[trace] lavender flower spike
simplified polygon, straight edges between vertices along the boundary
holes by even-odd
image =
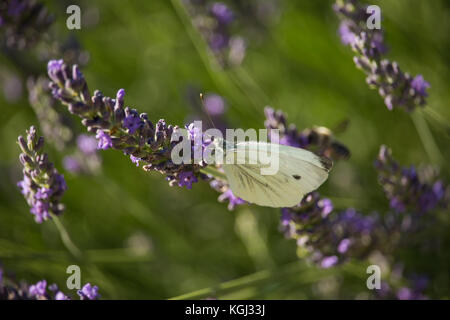
[[[383,99],[388,109],[401,108],[409,112],[413,111],[417,107],[421,107],[426,105],[427,90],[431,85],[423,79],[423,75],[418,75],[413,78],[408,73],[401,71],[397,63],[382,58],[387,51],[382,30],[374,29],[369,29],[366,22],[370,15],[366,11],[367,5],[360,4],[358,0],[337,0],[334,6],[334,9],[342,21],[339,28],[339,33],[343,44],[350,46],[355,54],[354,59],[355,65],[367,75],[366,81],[371,88],[377,89],[380,95]]]
[[[31,207],[30,211],[35,217],[36,223],[40,223],[50,218],[50,214],[60,215],[64,210],[64,205],[59,202],[67,187],[64,178],[54,167],[53,163],[49,162],[47,154],[42,154],[42,150],[44,143],[43,137],[38,137],[34,125],[27,132],[26,139],[21,136],[18,139],[18,143],[22,151],[19,158],[24,167],[23,172],[24,176],[23,180],[18,183],[22,193],[25,197],[29,206]]]
[[[162,118],[155,125],[149,120],[147,115],[124,105],[125,89],[119,89],[115,99],[105,96],[98,90],[91,96],[86,82],[83,75],[76,64],[71,68],[61,60],[53,60],[48,62],[48,74],[51,80],[50,86],[53,96],[67,106],[70,112],[79,116],[82,120],[82,124],[87,127],[88,131],[96,134],[99,149],[117,149],[130,156],[131,161],[136,164],[143,163],[143,169],[147,171],[153,170],[158,171],[166,175],[170,185],[175,185],[191,187],[193,182],[197,182],[199,177],[204,178],[199,169],[207,164],[198,165],[193,163],[175,165],[171,160],[171,152],[176,143],[171,141],[173,132],[178,128],[167,124]]]
[[[390,207],[399,213],[407,211],[418,213],[426,213],[438,207],[447,207],[450,197],[450,188],[447,186],[433,174],[425,175],[414,167],[402,167],[393,159],[391,150],[385,146],[381,146],[377,160],[375,162],[375,166],[378,171],[378,179],[390,203]]]
[[[2,281],[3,271],[0,266],[0,300],[71,300],[72,297],[69,296],[60,290],[56,284],[47,285],[48,281],[44,280],[39,281],[35,284],[29,285],[23,281],[17,284],[14,278],[4,279],[7,281]],[[98,291],[98,287],[87,283],[78,293],[80,300],[96,300],[100,298]]]

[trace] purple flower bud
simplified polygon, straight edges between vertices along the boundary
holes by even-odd
[[[228,189],[218,197],[218,201],[221,202],[223,202],[227,200],[229,201],[228,208],[228,210],[232,211],[237,205],[245,204],[246,202],[242,199],[234,195],[231,189]]]
[[[426,91],[429,87],[430,89],[430,84],[426,81],[424,79],[422,75],[417,75],[411,82],[411,86],[417,93],[419,95],[423,97],[427,97],[428,95]]]
[[[21,155],[20,153],[19,159],[22,164],[22,165],[26,166],[24,165],[33,165],[33,162],[31,158],[27,155],[23,153]]]
[[[59,291],[58,291],[55,296],[55,300],[70,300],[69,297],[66,296],[63,292]]]
[[[322,210],[322,214],[321,214],[323,218],[327,217],[333,210],[333,204],[331,200],[327,198],[323,198],[325,199],[321,199],[318,203],[318,205]]]
[[[78,149],[87,155],[91,155],[95,153],[96,153],[98,144],[96,140],[93,136],[82,134],[80,134],[77,139],[77,143]]]
[[[46,292],[47,283],[46,280],[43,280],[38,282],[34,285],[31,285],[29,288],[29,295],[36,297],[45,296]]]
[[[102,130],[97,130],[96,138],[98,139],[98,143],[97,148],[105,150],[111,148],[112,146],[112,140],[110,136]]]
[[[342,43],[345,45],[351,45],[356,41],[356,37],[354,33],[350,30],[348,23],[342,21],[339,27],[339,34],[341,38]]]
[[[128,129],[129,133],[132,134],[137,130],[142,127],[143,123],[139,116],[138,116],[134,114],[129,114],[123,121],[123,126]]]
[[[322,259],[321,264],[320,264],[322,268],[329,268],[337,264],[338,261],[338,257],[336,256],[330,256]]]
[[[48,199],[49,199],[52,194],[53,190],[44,187],[40,187],[42,188],[39,188],[35,195],[35,199],[43,200]]]
[[[225,102],[222,97],[216,94],[209,94],[211,95],[207,95],[204,99],[204,104],[207,111],[211,116],[217,116],[223,114],[225,110]]]
[[[52,80],[58,83],[60,79],[55,75],[59,72],[60,72],[64,63],[65,62],[61,59],[59,60],[50,60],[48,63],[47,68],[48,74]]]
[[[41,200],[36,200],[33,205],[30,211],[34,216],[35,214],[35,220],[37,223],[41,223],[46,220],[50,217],[49,212],[49,206],[48,202],[45,202]]]
[[[195,173],[187,171],[189,172],[180,172],[178,176],[178,185],[181,187],[185,186],[187,189],[191,189],[192,188],[192,184],[198,182],[198,178],[193,174]]]
[[[339,243],[338,250],[339,253],[343,254],[347,252],[351,244],[351,240],[347,238],[345,239],[344,239]]]
[[[132,162],[136,164],[136,166],[139,166],[139,162],[141,159],[132,155],[130,155],[130,158]]]
[[[233,13],[224,3],[218,2],[213,4],[211,8],[211,12],[216,19],[221,23],[226,24],[230,23],[233,19],[234,17]]]
[[[75,157],[71,156],[65,156],[63,160],[63,165],[66,170],[72,172],[72,173],[76,173],[80,172],[81,168],[81,166],[79,162]]]
[[[88,283],[82,287],[82,289],[77,292],[81,299],[95,300],[99,298],[100,296],[98,293],[98,286],[93,286],[89,283]]]

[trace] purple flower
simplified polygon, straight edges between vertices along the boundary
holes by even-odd
[[[23,195],[27,195],[31,193],[32,180],[26,175],[25,175],[23,180],[18,182],[17,185],[21,190],[21,192]]]
[[[81,299],[95,300],[99,298],[100,297],[98,293],[98,286],[93,286],[89,283],[85,284],[82,289],[77,292]]]
[[[247,202],[242,199],[238,197],[235,196],[231,190],[232,189],[228,189],[218,197],[219,202],[223,202],[227,200],[229,201],[228,208],[230,211],[234,209],[237,205],[245,204]]]
[[[141,159],[132,155],[130,155],[130,158],[132,162],[136,164],[136,166],[139,166],[139,162]]]
[[[345,45],[353,44],[356,40],[356,36],[355,35],[350,29],[348,23],[342,21],[339,27],[339,34],[341,38],[342,43]]]
[[[51,213],[58,215],[63,212],[64,206],[60,203],[60,199],[67,188],[63,175],[59,174],[52,163],[49,162],[47,154],[42,154],[42,150],[44,142],[43,137],[38,137],[35,128],[31,127],[27,132],[27,139],[24,139],[21,135],[18,139],[19,145],[22,151],[19,157],[24,167],[23,171],[24,179],[16,184],[20,187],[21,191],[30,207],[30,211],[35,217],[36,223],[41,223],[49,218]]]
[[[349,248],[351,244],[351,240],[347,238],[345,239],[343,239],[339,244],[338,248],[338,252],[342,254],[348,251]]]
[[[27,3],[29,1],[21,0],[11,0],[8,7],[8,15],[13,17],[17,17],[18,16],[26,9]]]
[[[77,143],[78,149],[82,152],[87,155],[90,155],[95,153],[97,149],[97,141],[93,136],[82,134],[80,134],[77,139]]]
[[[231,22],[232,21],[234,17],[233,13],[228,7],[228,6],[223,3],[219,2],[213,4],[211,8],[211,12],[218,21],[223,24],[227,24]]]
[[[63,160],[63,165],[65,169],[69,171],[74,173],[78,173],[80,171],[81,167],[80,163],[79,162],[75,157],[71,156],[65,156]],[[96,143],[97,145],[97,142]]]
[[[327,198],[322,198],[318,203],[318,207],[321,208],[322,212],[322,217],[324,218],[330,214],[333,210],[333,204],[331,200]]]
[[[46,280],[43,280],[38,282],[34,285],[31,285],[29,288],[29,294],[32,296],[36,297],[45,296],[46,292],[47,283]]]
[[[428,95],[426,91],[429,87],[430,89],[430,84],[426,81],[424,79],[422,75],[417,75],[411,82],[411,86],[419,95],[423,97],[427,97]]]
[[[54,292],[58,291],[58,287],[56,283],[54,283],[50,285],[49,284],[48,288],[50,291]]]
[[[51,60],[48,62],[47,69],[49,73],[54,73],[61,70],[62,67],[64,62],[61,58],[60,60]]]
[[[53,192],[53,190],[45,187],[40,187],[42,188],[39,188],[35,195],[35,199],[39,199],[40,200],[45,199],[49,199]]]
[[[281,222],[282,226],[288,226],[290,222],[292,219],[291,213],[290,213],[288,208],[282,208],[281,213]]]
[[[178,176],[178,185],[181,187],[186,186],[187,189],[191,189],[193,183],[198,182],[198,180],[194,173],[192,172],[186,171],[188,172],[180,172]]]
[[[134,114],[130,114],[130,115],[126,117],[123,121],[123,126],[128,129],[130,134],[132,134],[138,130],[143,124],[143,123],[139,117],[140,116],[138,116]]]
[[[58,291],[55,296],[55,300],[70,300],[70,298],[66,296],[63,292],[59,291]]]
[[[298,141],[298,137],[294,137],[291,135],[283,135],[279,140],[279,144],[281,145],[285,145],[299,148],[301,147],[301,143]]]
[[[229,36],[225,34],[215,33],[211,35],[209,39],[209,44],[212,50],[215,51],[219,51],[227,47],[229,43]]]
[[[83,124],[89,132],[95,132],[98,143],[97,148],[102,149],[114,148],[128,155],[133,155],[132,161],[144,161],[143,170],[148,171],[157,171],[166,175],[171,186],[179,183],[178,177],[181,172],[190,171],[196,178],[183,177],[182,185],[190,186],[192,182],[199,176],[205,177],[200,175],[200,164],[173,164],[171,157],[171,152],[175,145],[171,140],[174,129],[173,125],[167,125],[163,119],[154,124],[148,119],[148,115],[144,113],[139,114],[136,110],[129,107],[124,107],[124,96],[126,92],[122,89],[118,90],[115,99],[105,96],[97,89],[92,97],[82,73],[76,64],[71,68],[64,63],[60,67],[58,63],[54,62],[49,64],[49,74],[52,81],[49,85],[56,93],[55,97],[68,107],[70,112],[81,117]],[[52,72],[60,68],[53,77]]]
[[[25,281],[16,282],[14,278],[7,279],[4,284],[2,276],[4,272],[0,266],[0,300],[71,300],[71,298],[61,291],[55,283],[47,286],[47,280],[41,280],[35,284],[29,285]],[[100,297],[97,286],[91,286],[88,282],[82,289],[77,292],[79,295],[81,300],[90,299],[97,299]]]
[[[422,300],[426,299],[426,297],[422,295],[422,294],[411,289],[406,287],[403,287],[398,290],[396,295],[398,300]]]
[[[390,207],[395,210],[395,211],[400,213],[405,211],[405,206],[401,200],[397,197],[393,197],[390,201]]]
[[[323,268],[329,268],[337,264],[338,261],[338,257],[336,256],[331,256],[327,257],[324,257],[321,262],[320,266]]]
[[[219,95],[215,94],[209,94],[211,95],[207,95],[204,99],[204,104],[206,109],[209,114],[213,116],[217,116],[223,114],[225,110],[225,102],[223,98]]]
[[[49,210],[49,203],[41,200],[37,200],[33,205],[30,211],[34,216],[35,214],[35,220],[37,223],[41,223],[45,220],[46,220],[50,217]]]
[[[98,130],[96,136],[97,140],[98,138],[98,143],[97,148],[105,150],[111,148],[112,146],[112,140],[110,136],[102,130]]]

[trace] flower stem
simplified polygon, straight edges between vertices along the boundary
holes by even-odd
[[[256,272],[236,279],[221,283],[216,287],[211,287],[202,289],[175,297],[169,298],[169,300],[201,299],[207,297],[211,295],[215,295],[226,291],[233,290],[244,287],[252,285],[271,278],[274,274],[287,273],[289,274],[293,272],[293,268],[297,273],[299,270],[299,265],[302,265],[297,261],[285,265],[277,270],[269,270],[269,269]]]
[[[261,107],[256,102],[247,91],[237,85],[230,76],[220,65],[204,40],[200,32],[193,26],[188,12],[180,0],[171,0],[171,3],[178,18],[181,22],[193,45],[211,78],[215,83],[218,88],[225,91],[229,99],[232,99],[230,106],[242,116],[248,117],[253,120],[256,126],[258,123],[255,118],[255,111],[259,111]],[[252,107],[256,110],[253,111],[249,108],[244,109],[237,107],[240,105],[247,105]]]
[[[65,246],[72,255],[77,258],[80,259],[82,258],[82,254],[81,252],[71,239],[66,229],[60,220],[59,217],[52,213],[51,214],[52,220],[53,220],[55,224],[60,235],[62,241]]]
[[[443,157],[435,141],[427,122],[424,118],[422,113],[416,112],[420,110],[415,110],[417,111],[411,113],[411,117],[425,150],[429,156],[432,162],[440,166],[443,162]]]

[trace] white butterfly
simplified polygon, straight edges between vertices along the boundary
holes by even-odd
[[[248,202],[262,206],[275,207],[292,207],[296,205],[300,202],[304,195],[318,188],[328,177],[328,173],[331,169],[333,163],[330,159],[323,157],[317,155],[304,149],[281,145],[277,145],[275,149],[278,157],[279,163],[278,171],[272,175],[261,175],[261,168],[265,166],[259,160],[255,163],[251,164],[247,161],[243,164],[223,164],[223,168],[228,180],[231,189],[234,195],[239,197]],[[268,148],[264,150],[271,150],[272,144],[268,143],[252,141],[236,143],[233,148],[227,149],[226,154],[233,153],[244,152],[243,155],[248,155],[248,151],[255,151],[262,147]]]

